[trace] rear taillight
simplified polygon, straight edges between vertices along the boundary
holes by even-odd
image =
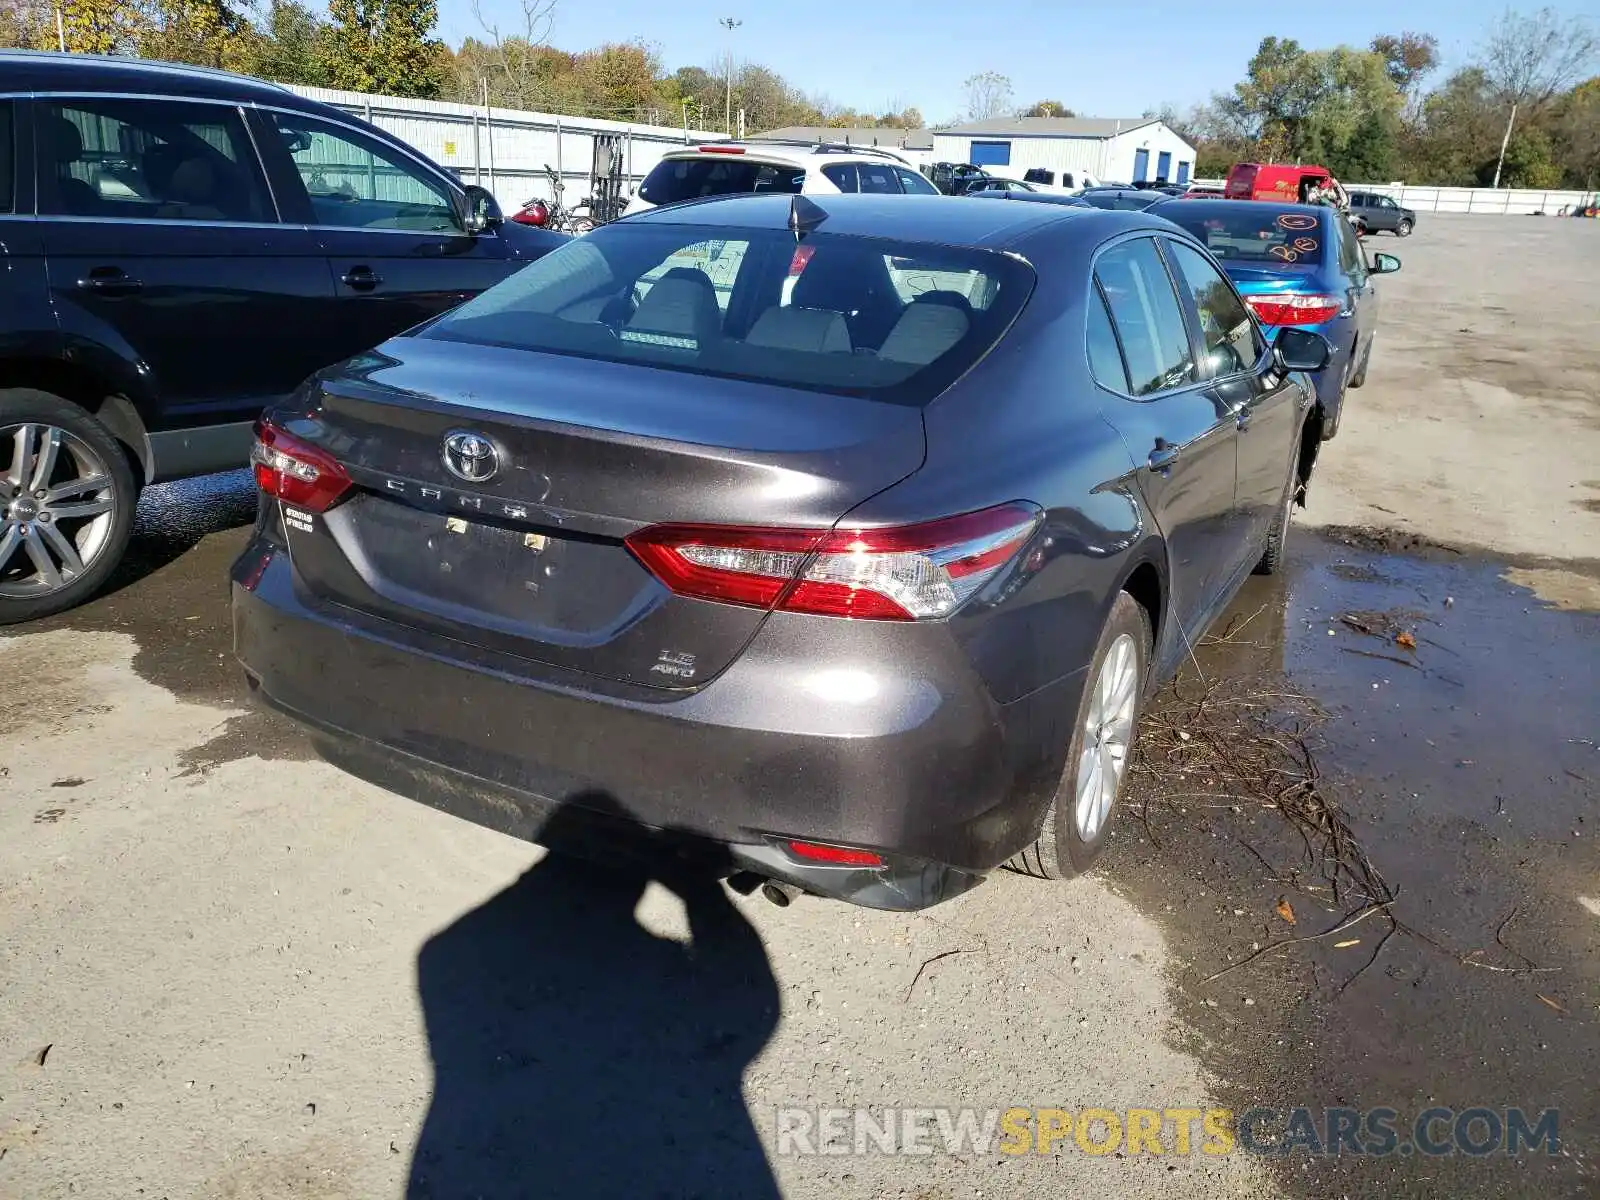
[[[325,452],[300,440],[263,418],[255,424],[255,439],[250,456],[256,482],[264,493],[301,508],[318,513],[326,511],[351,487],[351,479],[337,461]]]
[[[1342,306],[1337,297],[1320,294],[1275,294],[1271,295],[1248,295],[1243,297],[1262,323],[1271,326],[1317,325],[1332,319],[1341,311]]]
[[[627,537],[627,546],[662,583],[679,595],[759,607],[860,619],[911,620],[947,617],[1013,560],[1038,527],[1042,513],[1034,506],[1015,503],[922,524],[882,529],[787,530],[708,526],[652,526]]]

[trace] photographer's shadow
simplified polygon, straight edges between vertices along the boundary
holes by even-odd
[[[419,988],[435,1071],[434,1097],[412,1159],[408,1196],[416,1200],[531,1197],[579,1200],[584,1198],[777,1197],[778,1189],[741,1094],[741,1074],[777,1026],[778,988],[757,932],[731,902],[712,869],[685,867],[665,852],[615,870],[553,853],[496,896],[428,941],[418,957]],[[683,900],[692,941],[686,945],[644,930],[633,915],[649,880],[656,879]],[[563,844],[563,817],[558,813],[539,837],[547,846]],[[586,807],[617,806],[607,798],[587,796]]]

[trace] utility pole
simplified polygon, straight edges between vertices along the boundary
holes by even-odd
[[[725,129],[730,137],[733,132],[732,119],[731,92],[733,63],[733,44],[732,33],[743,24],[742,20],[729,17],[719,19],[719,23],[728,33],[726,52]]]
[[[1505,133],[1503,137],[1493,181],[1492,187],[1498,190],[1505,156],[1517,113],[1518,105],[1514,103],[1512,107]]]
[[[58,39],[58,48],[60,52],[65,53],[67,49],[64,27],[63,6],[58,3],[55,8],[55,20]]]

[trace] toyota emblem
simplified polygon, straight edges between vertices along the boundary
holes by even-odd
[[[499,469],[499,453],[493,442],[483,435],[466,431],[456,431],[446,435],[443,445],[442,460],[448,471],[459,479],[474,483],[481,483],[493,477]]]

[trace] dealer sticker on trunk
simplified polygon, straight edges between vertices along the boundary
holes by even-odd
[[[313,514],[284,505],[282,509],[285,522],[290,528],[307,533],[314,531],[314,518]]]

